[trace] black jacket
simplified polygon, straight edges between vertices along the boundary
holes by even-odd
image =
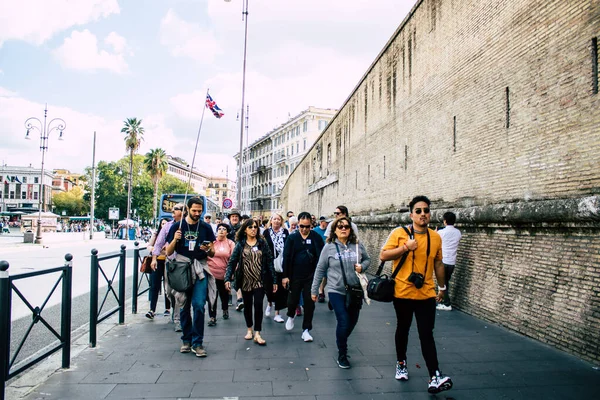
[[[228,262],[225,278],[225,282],[231,282],[235,276],[235,284],[238,289],[242,287],[243,283],[243,271],[242,258],[243,250],[246,244],[246,240],[237,243]],[[263,287],[267,288],[267,286],[273,285],[275,274],[273,263],[273,256],[267,243],[263,238],[259,238],[256,245],[262,252],[261,269],[261,275]]]
[[[313,276],[322,250],[324,246],[324,242],[319,234],[311,230],[306,240],[304,240],[298,231],[292,232],[285,243],[283,258],[283,272],[282,277],[291,279],[298,278],[307,279]],[[310,243],[306,242],[310,239]]]

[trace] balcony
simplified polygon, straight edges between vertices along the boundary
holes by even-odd
[[[265,172],[272,167],[264,165],[261,164],[254,168],[252,172],[251,173],[252,176],[265,173]]]
[[[282,153],[278,155],[275,160],[276,163],[284,163],[286,161],[287,157],[285,154],[286,153]]]

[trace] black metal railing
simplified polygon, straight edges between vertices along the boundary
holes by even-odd
[[[0,399],[4,400],[6,384],[8,380],[24,371],[62,348],[62,368],[70,368],[70,363],[72,287],[72,254],[65,254],[65,266],[10,276],[8,270],[10,264],[6,261],[0,261]],[[60,341],[58,345],[45,349],[41,354],[37,354],[33,359],[25,361],[15,369],[11,370],[25,342],[35,325],[40,322]],[[33,307],[16,285],[15,281],[33,277],[45,275],[58,272],[60,275],[41,306]],[[19,297],[32,313],[32,321],[25,334],[11,358],[10,342],[11,338],[11,318],[12,296],[13,292]],[[54,329],[42,315],[45,307],[61,281],[62,283],[61,321],[60,334]]]
[[[139,274],[139,268],[143,261],[142,253],[144,253],[147,249],[139,249],[139,242],[136,241],[135,243],[133,263],[133,276],[132,281],[133,281],[132,304],[132,313],[137,314],[138,297],[145,293],[149,292],[150,286],[150,275],[145,273]],[[140,290],[140,289],[145,278],[147,285],[146,289]],[[148,256],[152,256],[149,253]]]
[[[117,312],[119,312],[119,324],[123,324],[125,319],[125,300],[126,245],[121,245],[120,252],[98,255],[98,249],[92,249],[91,254],[90,296],[90,324],[89,341],[91,347],[95,347],[97,339],[97,325]],[[110,278],[109,278],[100,262],[109,260],[118,259],[119,260]],[[107,284],[106,293],[99,307],[98,303],[99,286],[98,288],[99,272]],[[108,296],[112,293],[118,305],[103,313],[103,309],[107,301]],[[119,273],[118,284],[118,296],[113,287],[117,273]]]

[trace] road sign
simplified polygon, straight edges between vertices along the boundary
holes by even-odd
[[[119,208],[109,208],[109,220],[119,220]]]
[[[232,207],[233,203],[231,199],[227,198],[226,197],[223,201],[223,208],[228,209],[230,209]]]

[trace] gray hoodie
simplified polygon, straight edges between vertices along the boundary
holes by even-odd
[[[337,250],[334,243],[327,243],[321,252],[315,273],[311,289],[311,295],[318,295],[318,289],[323,277],[327,276],[326,291],[345,295],[346,293],[341,267]],[[359,253],[358,258],[359,262],[362,266],[362,272],[366,271],[370,265],[370,258],[364,247],[361,243],[355,244],[348,243],[348,246],[343,245],[337,238],[334,242],[338,244],[347,281],[350,286],[360,286],[359,280],[355,273],[354,263],[357,263],[357,248]]]

